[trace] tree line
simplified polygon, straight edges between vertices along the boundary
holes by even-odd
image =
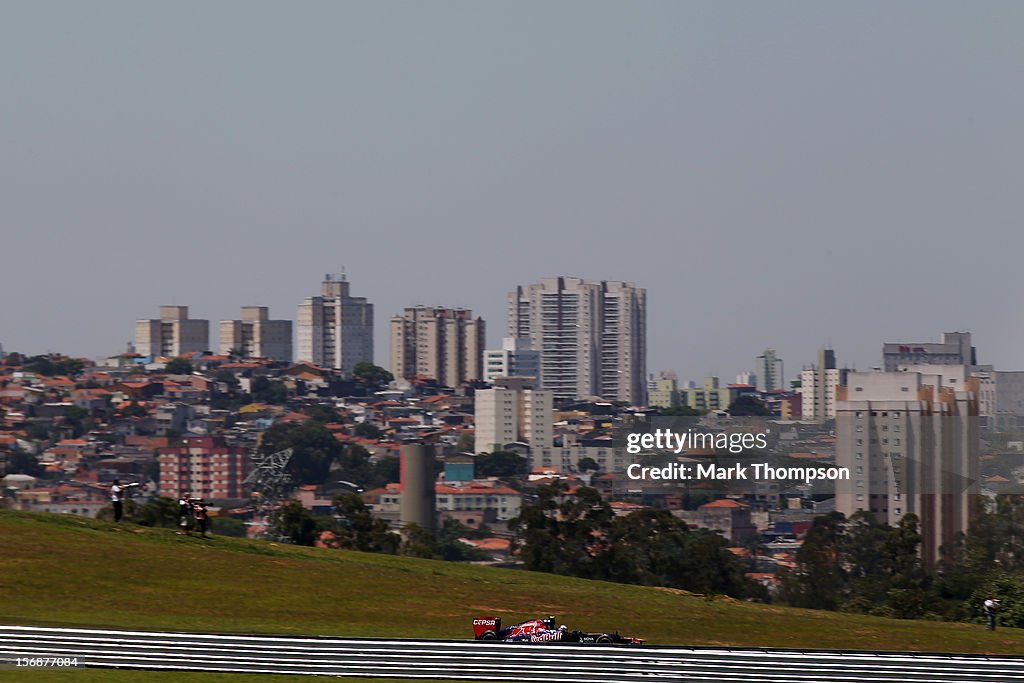
[[[1024,627],[1024,540],[1019,532],[1024,526],[1024,495],[1001,495],[994,499],[978,498],[975,519],[966,535],[961,533],[941,548],[941,558],[934,568],[923,567],[918,554],[921,540],[918,517],[907,513],[895,527],[879,523],[869,513],[857,513],[848,518],[837,511],[815,519],[796,555],[795,568],[782,572],[778,599],[794,606],[896,617],[981,622],[982,603],[989,594],[1000,598],[1003,606],[998,619],[1005,626]]]
[[[765,597],[760,586],[744,575],[748,568],[728,550],[728,543],[721,535],[707,530],[691,530],[685,522],[664,509],[645,509],[615,517],[610,506],[594,488],[580,487],[573,496],[566,495],[564,486],[557,484],[538,486],[534,501],[524,504],[519,515],[509,523],[516,535],[519,555],[526,569],[586,578],[634,584],[673,587],[706,594],[723,594],[740,598]]]

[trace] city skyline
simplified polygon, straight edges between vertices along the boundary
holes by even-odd
[[[120,6],[54,2],[19,4],[0,28],[2,145],[3,249],[13,257],[0,270],[0,343],[8,351],[98,356],[119,352],[132,337],[131,323],[165,304],[188,305],[199,319],[234,320],[241,305],[268,306],[279,318],[309,294],[317,273],[342,267],[383,317],[417,304],[462,306],[493,322],[488,347],[500,345],[505,293],[517,284],[560,275],[638,283],[648,291],[648,372],[673,369],[684,379],[731,378],[764,348],[775,348],[792,370],[812,363],[823,345],[835,348],[840,364],[865,369],[881,364],[881,343],[904,339],[934,341],[942,331],[971,330],[984,363],[1024,369],[1024,310],[1007,296],[1024,241],[1015,227],[1024,205],[1018,186],[1024,92],[1010,87],[1024,65],[1017,34],[1024,15],[1020,4],[892,3],[755,5],[567,3],[545,8],[543,22],[526,6],[438,5],[402,8],[337,4],[286,12],[272,3]],[[375,360],[385,364],[388,337],[381,318],[375,328]]]
[[[731,376],[752,372],[757,377],[757,371],[752,369],[759,363],[757,358],[744,365],[741,360],[737,366],[705,371],[706,372],[681,370],[676,367],[658,367],[648,364],[646,376],[650,378],[664,372],[669,372],[678,375],[681,389],[691,382],[697,387],[706,377],[718,377],[724,386],[730,383]],[[876,359],[868,363],[862,364],[847,360],[841,361],[844,367],[851,370],[869,371],[873,368],[885,368],[884,348],[896,344],[910,343],[931,346],[940,346],[945,335],[965,332],[977,339],[971,330],[948,330],[940,332],[933,329],[912,340],[889,338],[877,342],[878,351]],[[401,312],[373,324],[374,348],[374,364],[390,369],[392,349],[391,344],[391,329],[392,319],[411,309],[420,308],[451,308],[460,309],[464,307],[417,303],[403,308]],[[42,353],[55,353],[99,360],[121,353],[125,350],[125,344],[131,344],[140,352],[139,346],[138,326],[143,323],[154,322],[144,318],[134,320],[135,331],[124,335],[128,338],[119,346],[107,352],[77,354],[62,348],[48,348],[44,351],[36,350],[26,350],[6,345],[0,339],[0,349],[6,353],[15,352],[31,355]],[[818,360],[820,352],[824,349],[828,349],[838,355],[832,344],[820,344],[812,349],[812,355],[793,364],[797,367],[785,374],[785,385],[779,388],[788,389],[792,382],[799,379],[801,371],[812,368]],[[192,317],[198,322],[208,323],[209,333],[208,350],[212,353],[223,353],[222,344],[218,342],[218,326],[230,321],[231,316],[219,321],[214,317],[199,318],[200,313]],[[487,331],[485,349],[500,349],[506,337],[492,327],[491,331]],[[977,361],[986,365],[992,365],[1001,370],[1011,370],[1013,367],[992,362],[987,354],[987,349],[983,347]],[[173,304],[164,304],[150,307],[152,309],[185,309],[187,314],[192,315],[197,307],[191,305]],[[328,274],[327,278],[341,278],[336,281],[351,284],[346,274],[336,275]],[[264,305],[252,303],[241,305],[242,309],[268,308]],[[294,323],[295,317],[282,316],[280,321]],[[295,362],[302,362],[296,349],[291,359]],[[374,303],[372,295],[362,297],[373,307]],[[777,351],[778,358],[782,358],[787,354]],[[294,347],[297,334],[293,331],[292,335]],[[503,317],[501,328],[504,329],[507,320]],[[294,310],[298,306],[294,304],[290,307]],[[196,352],[197,347],[189,352]],[[483,315],[477,318],[484,319]],[[235,306],[236,311],[240,308]]]

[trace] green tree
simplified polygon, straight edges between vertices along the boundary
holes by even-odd
[[[342,415],[334,406],[326,404],[317,404],[308,408],[305,412],[309,419],[313,420],[322,424],[340,424],[344,421]]]
[[[534,501],[522,505],[519,514],[508,522],[509,527],[515,534],[520,557],[526,569],[551,573],[567,573],[562,568],[560,558],[562,545],[560,535],[558,515],[558,497],[564,492],[564,487],[557,483],[537,487]]]
[[[214,374],[213,379],[224,384],[228,387],[229,392],[237,392],[240,386],[240,382],[236,375],[228,370],[221,369]]]
[[[918,517],[911,512],[903,516],[895,528],[891,528],[888,537],[882,547],[882,553],[887,563],[886,571],[889,577],[886,599],[886,608],[891,615],[900,618],[919,618],[928,611],[928,593],[930,581],[922,566],[919,555],[921,539]]]
[[[701,412],[687,405],[679,405],[660,409],[659,411],[662,416],[698,417],[701,417]]]
[[[45,468],[40,464],[38,458],[33,454],[21,451],[15,451],[7,455],[6,474],[18,474],[29,475],[35,477],[39,477],[45,472]]]
[[[36,355],[24,361],[25,370],[46,376],[55,376],[60,375],[73,377],[83,370],[85,363],[80,359],[70,358],[58,354]]]
[[[417,524],[407,524],[403,530],[403,538],[399,553],[403,555],[425,559],[442,559],[438,541],[435,535]]]
[[[157,497],[138,507],[134,515],[134,519],[139,525],[152,527],[173,528],[178,527],[179,517],[179,509],[177,501],[166,497]]]
[[[599,492],[589,487],[580,487],[574,496],[566,496],[564,484],[557,483],[538,487],[536,491],[536,501],[522,506],[520,514],[508,523],[521,542],[520,555],[526,569],[587,578],[598,578],[604,573],[596,559],[606,541],[612,515],[610,508],[601,498]]]
[[[739,396],[730,404],[727,412],[732,416],[772,416],[771,410],[766,407],[764,403],[755,397],[750,395],[745,394]]]
[[[474,452],[475,444],[475,438],[472,433],[465,431],[460,434],[456,444],[456,450],[459,452],[470,453]]]
[[[251,393],[253,401],[266,404],[279,405],[283,404],[287,401],[288,395],[287,389],[281,381],[273,381],[261,376],[254,379],[251,384]]]
[[[361,382],[374,387],[378,387],[386,385],[394,380],[393,374],[381,367],[369,362],[364,361],[356,364],[353,370],[353,378]]]
[[[600,470],[600,466],[596,460],[589,456],[580,459],[577,464],[577,468],[580,472],[595,471]]]
[[[1005,627],[1016,628],[1024,628],[1024,576],[1012,574],[1001,571],[995,571],[987,579],[984,584],[980,586],[972,593],[965,606],[968,614],[972,615],[972,620],[979,622],[984,622],[983,609],[983,603],[990,596],[1000,600],[1000,609],[997,616],[997,624]]]
[[[371,422],[361,422],[356,424],[353,431],[354,435],[363,438],[379,440],[383,434],[383,431],[376,425]]]
[[[841,555],[844,531],[845,517],[838,511],[815,518],[796,556],[796,568],[780,572],[781,585],[780,590],[781,597],[791,605],[801,607],[835,610],[843,598],[847,582],[847,578]]]
[[[400,475],[401,461],[399,457],[383,457],[370,464],[370,477],[366,485],[367,488],[374,488],[383,486],[388,483],[400,482]]]
[[[529,472],[529,459],[509,451],[495,451],[490,453],[481,453],[475,457],[475,470],[478,477],[513,477],[523,475]]]
[[[294,449],[287,470],[297,485],[322,484],[328,480],[332,465],[340,456],[343,450],[341,443],[319,422],[310,420],[300,424],[292,423],[275,424],[264,433],[260,448],[263,453],[269,454],[289,448]]]
[[[359,495],[346,493],[337,495],[333,500],[337,522],[335,530],[337,547],[372,552],[379,552],[393,554],[397,552],[401,543],[400,537],[396,534],[391,533],[386,522],[373,516]]]
[[[191,374],[193,371],[193,365],[187,358],[174,358],[166,364],[165,369],[168,374],[177,375]]]
[[[476,537],[484,537],[488,535],[486,529],[474,530],[454,519],[448,518],[437,533],[438,547],[442,559],[449,561],[467,562],[472,561],[486,561],[492,559],[490,554],[459,540],[463,538]]]
[[[63,409],[64,416],[63,424],[71,428],[73,436],[76,438],[90,430],[93,426],[89,411],[78,406],[70,405]]]
[[[311,513],[298,500],[292,499],[280,507],[278,511],[273,514],[271,523],[274,530],[280,535],[296,545],[313,546],[317,538],[318,526]]]

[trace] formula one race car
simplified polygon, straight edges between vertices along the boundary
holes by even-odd
[[[543,619],[533,619],[503,628],[500,617],[486,616],[473,619],[474,636],[476,640],[495,640],[505,642],[524,642],[528,643],[545,642],[612,644],[643,644],[641,639],[621,635],[617,632],[595,632],[571,631],[564,625],[556,627],[553,615]]]

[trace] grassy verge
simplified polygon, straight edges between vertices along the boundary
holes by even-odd
[[[723,598],[710,600],[675,591],[390,556],[295,547],[229,538],[200,539],[178,536],[173,531],[103,523],[76,517],[0,511],[0,622],[11,624],[70,625],[139,629],[460,639],[471,637],[471,618],[490,613],[510,620],[551,613],[572,628],[595,630],[616,629],[655,644],[676,644],[1013,653],[1024,653],[1024,631],[1007,629],[991,633],[976,625],[897,620],[745,603]]]

